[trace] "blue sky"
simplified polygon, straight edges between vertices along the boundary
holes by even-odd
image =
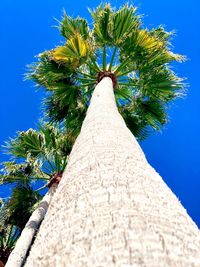
[[[178,197],[194,221],[200,226],[200,159],[199,155],[200,143],[199,133],[200,129],[199,117],[200,113],[199,97],[200,99],[199,83],[200,39],[199,0],[184,1],[180,0],[148,0],[129,1],[138,7],[138,12],[144,14],[144,24],[148,27],[154,27],[161,24],[166,26],[167,30],[176,30],[177,34],[173,42],[175,52],[187,55],[189,61],[174,66],[174,70],[182,77],[186,77],[189,85],[187,97],[177,101],[173,104],[170,111],[170,123],[163,129],[162,133],[155,134],[145,141],[141,145],[150,163],[161,175],[167,184]],[[101,2],[94,0],[89,1],[47,0],[1,0],[0,19],[0,46],[1,56],[0,87],[1,91],[0,106],[1,131],[0,132],[0,145],[10,137],[14,136],[17,130],[25,130],[36,125],[38,118],[42,115],[40,102],[43,96],[42,90],[37,92],[31,82],[23,81],[23,75],[26,69],[26,65],[34,61],[34,56],[46,49],[50,49],[59,44],[61,39],[57,29],[53,26],[57,24],[54,18],[61,19],[63,7],[71,15],[75,16],[79,15],[89,19],[89,14],[86,7],[94,7]],[[0,198],[9,195],[9,189],[6,190],[0,187]],[[113,6],[119,6],[127,1],[110,1]],[[1,151],[0,161],[8,159]]]

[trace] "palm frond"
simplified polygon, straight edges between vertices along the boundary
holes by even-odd
[[[20,132],[18,132],[18,134],[16,138],[12,139],[8,142],[7,141],[7,146],[8,152],[18,158],[27,158],[28,155],[31,155],[32,157],[36,157],[42,153],[44,148],[44,136],[40,133],[30,128],[30,129],[25,132],[24,131]]]
[[[48,180],[49,177],[41,171],[41,163],[35,159],[30,158],[28,157],[25,162],[19,163],[12,161],[4,162],[0,165],[3,165],[3,168],[1,169],[0,178],[0,185],[2,184],[15,183],[27,184],[32,181],[39,180]]]
[[[8,224],[14,225],[20,228],[21,229],[23,229],[30,216],[35,208],[35,205],[39,205],[38,204],[42,197],[39,193],[33,190],[30,186],[26,185],[27,186],[21,185],[17,185],[16,189],[15,187],[11,196],[11,197],[6,205],[6,209],[8,209],[9,213]]]
[[[140,22],[139,16],[138,16],[135,14],[136,10],[136,8],[131,5],[132,6],[125,5],[125,6],[121,8],[116,12],[114,13],[113,18],[113,43],[116,45],[120,45],[131,33],[137,29],[139,28]]]
[[[52,53],[52,55],[53,59],[59,63],[67,64],[69,66],[75,68],[79,67],[82,63],[86,61],[88,57],[91,53],[92,52],[91,48],[86,40],[83,39],[80,34],[76,33],[73,37],[69,39],[65,45],[66,46],[60,46],[54,49]]]
[[[70,118],[70,114],[74,112],[75,109],[79,109],[80,103],[81,102],[85,103],[81,100],[80,92],[76,89],[78,88],[72,86],[71,87],[65,88],[59,88],[55,90],[44,100],[44,107],[47,118],[52,122],[60,122],[67,118],[69,116]]]
[[[46,51],[38,55],[38,61],[35,63],[28,66],[28,71],[26,75],[26,79],[30,79],[34,81],[38,86],[41,86],[48,90],[53,90],[55,86],[59,86],[59,84],[65,84],[66,86],[70,85],[74,85],[76,80],[76,75],[72,70],[67,68],[66,65],[63,65],[58,63],[54,60],[52,58],[52,51]]]
[[[184,95],[184,86],[183,79],[177,77],[169,68],[163,67],[156,67],[158,68],[154,68],[150,71],[141,71],[140,74],[140,80],[138,86],[143,94],[152,98],[153,99],[158,99],[164,102],[168,102],[172,100],[177,97]]]
[[[21,232],[19,228],[13,225],[4,225],[4,228],[2,229],[0,229],[0,261],[6,264],[8,258],[15,245],[16,242],[19,237]]]
[[[61,35],[65,37],[68,40],[72,38],[77,34],[78,34],[85,40],[87,40],[89,37],[89,30],[87,22],[85,19],[79,17],[75,19],[72,18],[67,15],[66,12],[65,12],[62,20],[59,27]]]
[[[149,136],[150,132],[150,130],[146,122],[141,117],[137,112],[131,110],[124,106],[123,107],[119,107],[119,111],[123,117],[127,126],[131,131],[136,138],[141,141],[145,139]]]
[[[142,120],[146,123],[146,125],[151,127],[155,130],[160,130],[162,125],[164,125],[167,121],[167,117],[165,109],[165,107],[160,101],[156,100],[141,98],[137,98],[139,99],[134,99],[131,105],[130,106],[130,110],[133,108],[136,110],[136,113],[140,118]]]
[[[94,20],[94,28],[93,35],[98,46],[102,47],[106,45],[111,45],[112,43],[112,10],[110,5],[108,4],[106,4],[104,5],[101,4],[94,10],[89,9],[89,11],[92,16]]]

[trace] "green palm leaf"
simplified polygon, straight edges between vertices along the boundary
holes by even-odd
[[[48,90],[53,90],[55,86],[58,87],[61,83],[61,85],[65,84],[66,86],[75,84],[75,79],[77,75],[72,71],[72,69],[69,70],[66,66],[67,65],[62,65],[53,60],[51,56],[52,52],[50,50],[49,52],[45,52],[41,54],[38,56],[39,60],[39,61],[33,64],[28,66],[29,67],[29,71],[26,75],[26,79],[30,79],[34,81],[36,84],[45,88]]]
[[[68,39],[68,40],[72,38],[77,34],[78,34],[85,40],[87,40],[89,37],[89,30],[86,19],[80,18],[73,19],[70,17],[66,15],[68,14],[64,13],[64,16],[61,23],[60,24],[60,31],[61,35]]]
[[[20,163],[13,161],[4,162],[2,163],[3,167],[1,170],[0,179],[0,185],[2,184],[15,183],[22,182],[20,183],[26,184],[32,181],[39,180],[48,180],[49,178],[48,176],[41,171],[41,162],[35,159],[27,157],[24,162]]]
[[[93,33],[95,40],[97,43],[97,45],[101,47],[105,45],[111,45],[112,43],[112,17],[112,10],[109,4],[104,5],[104,7],[102,4],[94,10],[93,11],[89,9],[90,13],[92,16],[94,20],[94,29]]]
[[[9,153],[14,155],[19,158],[25,158],[29,155],[33,156],[31,157],[36,157],[41,153],[43,152],[44,137],[42,134],[38,133],[34,130],[32,129],[27,130],[29,131],[23,132],[18,132],[18,137],[14,139],[11,139],[10,142],[7,142],[7,146]]]
[[[136,11],[136,7],[126,5],[120,9],[114,14],[113,19],[113,44],[121,46],[119,45],[134,31],[139,27],[140,23],[139,16],[138,17],[135,13]]]
[[[140,72],[140,78],[139,85],[138,85],[141,91],[144,95],[149,96],[154,99],[158,99],[164,102],[167,102],[172,100],[178,96],[182,96],[184,93],[183,89],[184,87],[183,80],[177,77],[176,76],[170,69],[166,69],[166,67],[158,67],[151,70],[153,71],[150,72]]]
[[[34,210],[36,205],[38,204],[42,197],[38,192],[34,191],[31,187],[27,185],[23,185],[19,184],[13,191],[11,197],[6,205],[9,212],[8,224],[14,225],[20,228],[21,229],[23,229],[30,216]]]

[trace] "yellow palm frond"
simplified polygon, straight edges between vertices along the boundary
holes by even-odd
[[[161,49],[164,45],[164,43],[155,37],[149,34],[150,33],[146,30],[144,29],[142,30],[136,31],[134,35],[133,33],[133,39],[136,45],[146,50],[159,49]]]
[[[87,41],[82,38],[80,34],[76,34],[74,37],[69,39],[65,45],[66,46],[60,46],[55,49],[54,50],[52,54],[53,58],[57,61],[61,61],[65,63],[75,63],[75,65],[83,61],[81,60],[87,59],[88,55],[91,53],[91,49]]]

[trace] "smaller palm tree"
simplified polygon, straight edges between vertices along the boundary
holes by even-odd
[[[19,132],[16,138],[9,140],[6,144],[7,152],[11,155],[12,161],[3,163],[4,168],[2,170],[3,172],[0,176],[0,180],[1,184],[16,183],[17,185],[14,189],[11,197],[6,204],[4,209],[8,217],[4,217],[4,225],[8,225],[8,228],[3,237],[4,239],[8,234],[12,236],[14,231],[17,230],[18,235],[13,235],[16,237],[11,248],[6,249],[4,254],[6,260],[16,242],[16,241],[20,234],[26,235],[27,242],[25,243],[21,253],[22,262],[26,254],[36,232],[47,211],[49,203],[57,185],[60,181],[62,177],[62,174],[67,163],[68,157],[75,139],[75,135],[71,135],[73,130],[70,131],[65,128],[60,129],[47,123],[42,124],[44,125],[40,125],[38,130],[29,129],[27,132]],[[47,187],[51,188],[49,191],[40,202],[42,196],[37,192]],[[38,188],[37,183],[42,180],[44,182],[43,186]],[[10,226],[15,227],[9,232]],[[33,226],[30,221],[35,221]],[[33,187],[37,187],[34,191]]]

